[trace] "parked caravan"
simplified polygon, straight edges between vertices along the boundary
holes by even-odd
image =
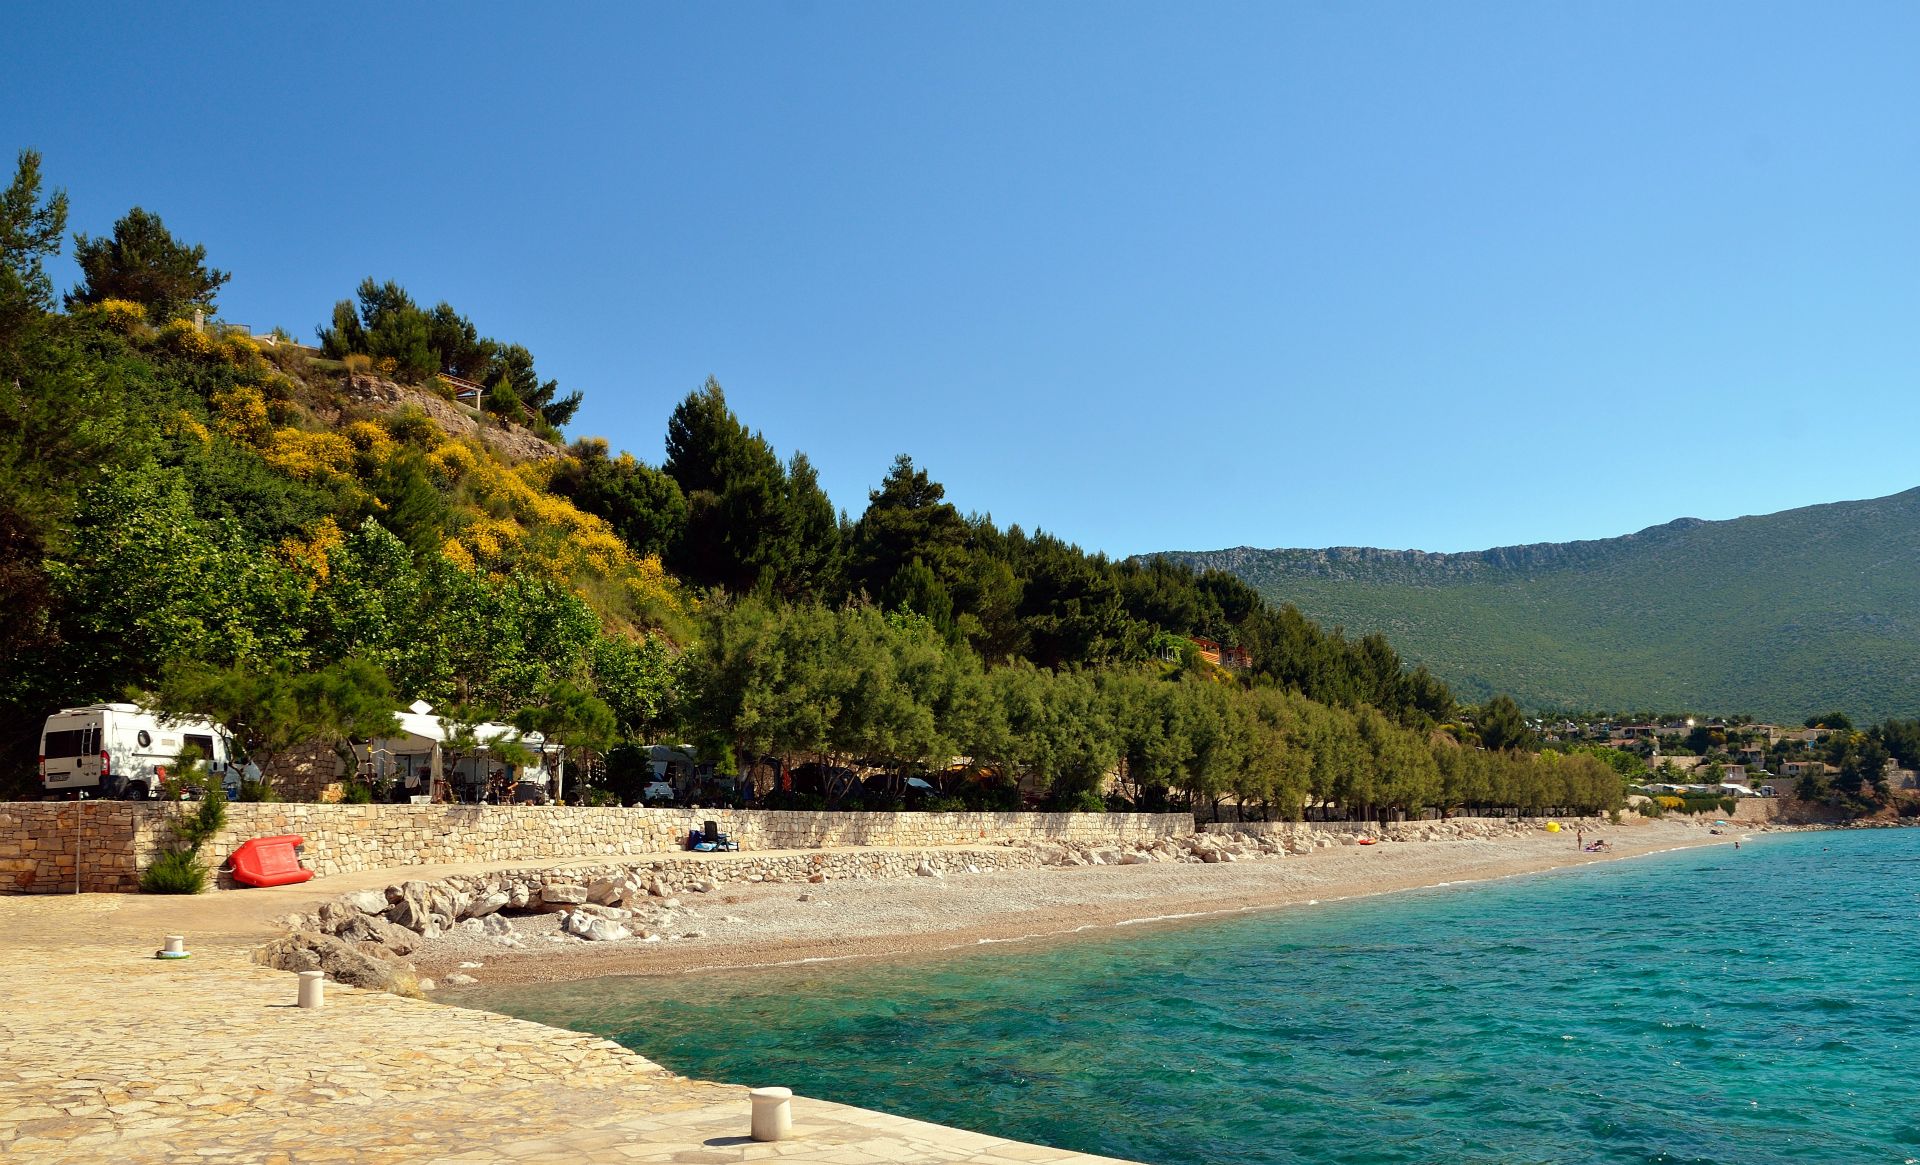
[[[212,720],[190,717],[169,718],[129,703],[109,703],[62,710],[46,718],[39,750],[40,781],[46,794],[78,793],[84,796],[142,800],[158,797],[163,780],[186,748],[196,747],[212,772],[219,774],[230,799],[237,796],[242,778],[257,779],[258,769],[235,756],[231,735]]]

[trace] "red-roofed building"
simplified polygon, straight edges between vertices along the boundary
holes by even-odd
[[[1202,637],[1190,637],[1190,641],[1195,645],[1202,659],[1211,664],[1235,671],[1250,670],[1252,663],[1250,655],[1246,648],[1238,646],[1224,646],[1214,640]]]

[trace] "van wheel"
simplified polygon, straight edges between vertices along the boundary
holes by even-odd
[[[123,787],[120,796],[122,800],[138,800],[143,801],[149,799],[147,786],[140,782],[131,782]]]

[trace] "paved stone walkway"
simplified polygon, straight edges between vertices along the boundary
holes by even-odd
[[[583,1165],[601,1162],[719,1163],[763,1158],[856,1165],[1087,1163],[1103,1160],[803,1098],[794,1100],[796,1138],[769,1145],[746,1140],[749,1106],[745,1088],[685,1080],[612,1042],[507,1017],[328,984],[325,1008],[294,1008],[296,976],[251,964],[248,953],[265,935],[261,922],[306,897],[339,891],[313,883],[274,894],[216,895],[190,901],[117,896],[0,898],[0,1160],[30,1165],[203,1161],[296,1165],[312,1163],[467,1165],[505,1161]],[[167,930],[186,931],[193,958],[168,962],[152,958]]]

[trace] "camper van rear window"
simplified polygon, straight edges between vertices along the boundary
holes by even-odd
[[[52,731],[45,733],[43,755],[50,759],[77,757],[91,753],[91,738],[94,734],[91,728]]]

